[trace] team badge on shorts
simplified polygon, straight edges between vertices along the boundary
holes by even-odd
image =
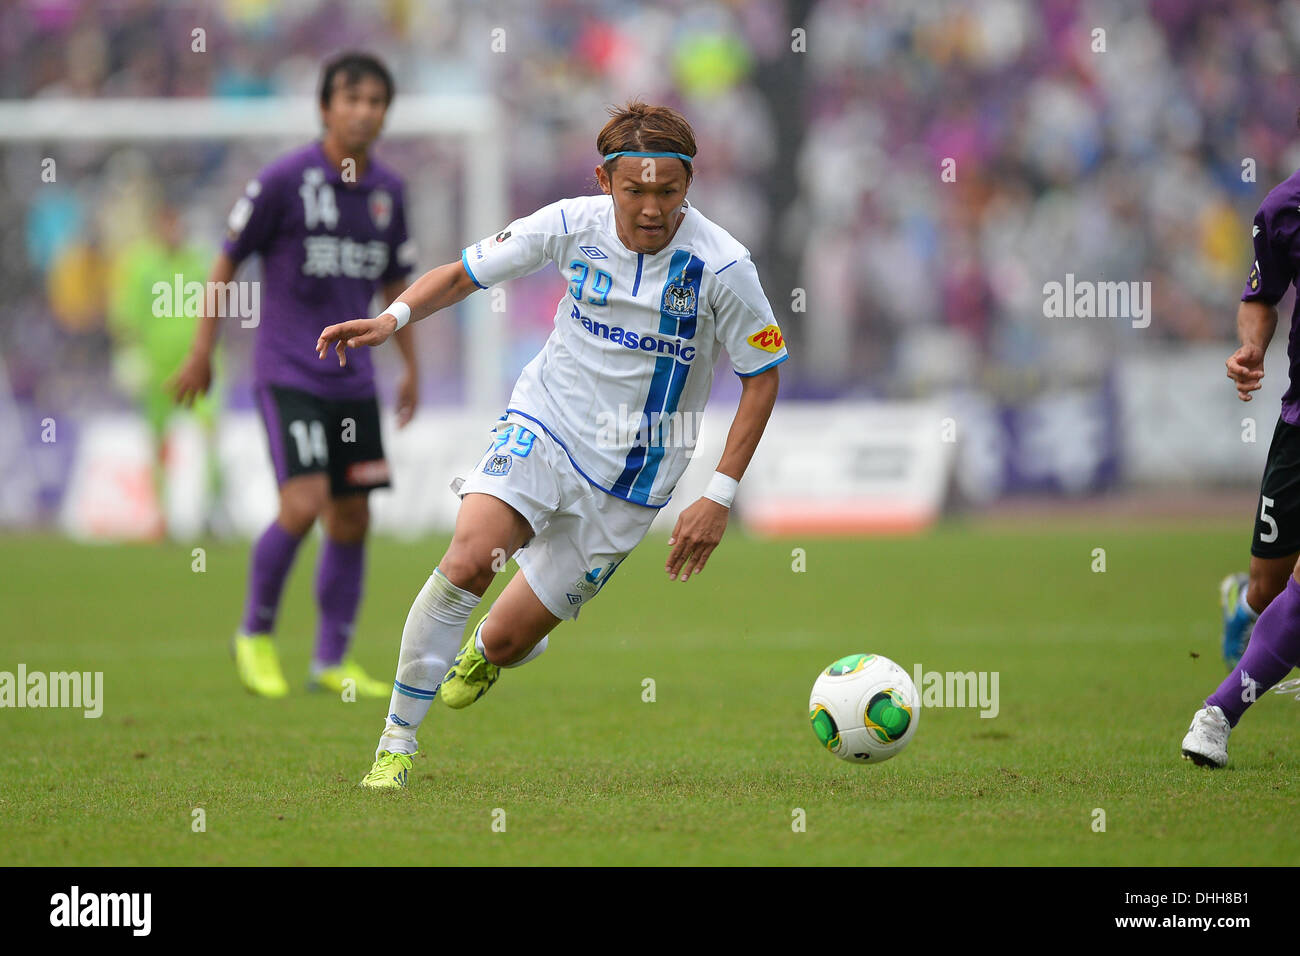
[[[512,456],[508,455],[494,455],[488,459],[483,468],[483,472],[488,475],[497,476],[505,476],[509,471],[512,464]]]
[[[615,561],[607,567],[600,567],[587,572],[575,582],[575,589],[581,593],[590,596],[596,594],[612,574],[619,562]]]

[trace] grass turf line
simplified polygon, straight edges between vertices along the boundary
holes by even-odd
[[[314,626],[311,586],[316,548],[305,545],[287,588],[279,629],[290,699],[264,702],[239,690],[228,648],[244,595],[248,547],[207,544],[206,573],[192,573],[190,546],[83,546],[50,537],[0,537],[10,623],[0,644],[0,671],[103,670],[105,715],[96,721],[69,710],[0,709],[0,865],[833,864],[1290,864],[1300,855],[1300,838],[1288,824],[1300,790],[1300,701],[1270,693],[1233,734],[1227,771],[1205,772],[1180,759],[1178,747],[1192,712],[1223,676],[1218,648],[1217,581],[1246,560],[1240,529],[1121,529],[1001,532],[949,526],[913,539],[755,541],[732,531],[701,576],[685,585],[665,580],[663,535],[652,535],[576,624],[563,624],[538,662],[507,673],[488,697],[459,714],[434,704],[407,792],[360,792],[385,712],[384,702],[348,702],[303,692]],[[820,667],[858,650],[882,653],[911,669],[1000,672],[1000,714],[981,720],[976,709],[926,709],[910,750],[880,767],[851,766],[821,751],[806,719],[807,694]],[[373,675],[391,675],[407,608],[446,544],[442,538],[415,543],[372,541],[356,653]],[[1091,572],[1094,547],[1106,548],[1107,572]],[[807,571],[791,571],[793,547],[806,550]],[[806,811],[806,832],[791,831],[795,808]],[[1093,832],[1094,807],[1106,812],[1106,832]],[[195,807],[206,813],[206,832],[191,830]],[[655,702],[642,701],[645,678],[655,680]],[[505,810],[505,833],[491,829],[496,808]]]

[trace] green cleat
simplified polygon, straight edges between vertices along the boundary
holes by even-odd
[[[369,773],[364,777],[359,786],[372,789],[403,789],[407,786],[408,774],[412,767],[414,754],[406,754],[381,750]]]
[[[247,690],[259,696],[270,698],[281,698],[289,695],[289,687],[282,674],[274,641],[269,635],[249,635],[239,632],[235,635],[233,649],[240,681]]]
[[[322,670],[309,681],[308,690],[325,691],[341,696],[347,687],[345,681],[352,680],[351,687],[357,698],[382,699],[388,700],[392,691],[392,682],[386,684],[370,677],[350,655],[342,661],[339,665]]]
[[[439,693],[445,704],[452,709],[462,709],[477,701],[500,677],[501,667],[490,662],[475,648],[475,640],[486,619],[486,614],[465,642],[442,682]]]

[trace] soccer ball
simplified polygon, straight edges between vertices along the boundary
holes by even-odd
[[[813,686],[809,702],[809,717],[813,729],[823,746],[838,757],[856,763],[880,763],[895,756],[907,747],[915,733],[920,717],[920,698],[910,676],[896,663],[880,655],[855,654],[836,661],[819,675]]]

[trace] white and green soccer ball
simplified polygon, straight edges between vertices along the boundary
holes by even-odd
[[[920,699],[914,683],[904,669],[891,660],[880,655],[855,654],[836,661],[823,671],[814,682],[809,702],[809,716],[813,730],[824,747],[839,758],[858,763],[880,763],[895,756],[907,747],[915,733],[920,715]]]

